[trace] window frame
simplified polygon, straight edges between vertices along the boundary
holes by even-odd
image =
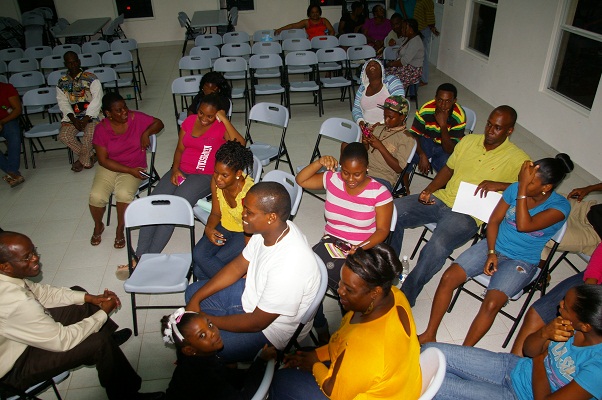
[[[465,28],[464,37],[464,49],[479,58],[485,61],[489,60],[490,56],[485,54],[474,48],[470,45],[472,31],[475,8],[475,4],[480,4],[481,6],[485,6],[490,7],[496,10],[496,18],[497,16],[498,3],[494,3],[489,0],[470,0],[470,4],[467,11],[466,16]],[[495,32],[495,21],[494,23],[493,32]],[[492,44],[493,42],[493,33],[492,35]]]

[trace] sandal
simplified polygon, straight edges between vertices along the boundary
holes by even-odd
[[[72,165],[71,170],[74,172],[80,172],[83,170],[84,166],[79,160],[76,160]]]
[[[125,238],[115,238],[114,244],[114,248],[119,249],[124,248],[126,243],[126,242]]]
[[[115,273],[117,279],[123,281],[127,280],[130,276],[128,264],[118,265],[116,272]],[[133,265],[134,270],[137,264],[135,260],[132,263]]]
[[[102,232],[103,234],[105,227],[103,223],[100,233],[96,234],[93,233],[93,234],[90,240],[90,244],[93,246],[96,246],[100,244],[102,239],[101,238]]]
[[[8,174],[3,177],[3,179],[12,187],[14,187],[19,185],[25,181],[24,177],[20,175],[14,175],[12,176]]]

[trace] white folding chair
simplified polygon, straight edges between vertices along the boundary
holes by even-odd
[[[420,354],[420,366],[422,374],[422,384],[421,395],[418,400],[429,400],[433,399],[439,390],[444,380],[446,372],[446,359],[444,354],[438,348],[428,348]]]
[[[196,36],[197,36],[202,32],[198,29],[192,28],[190,25],[190,20],[184,11],[179,12],[177,17],[179,22],[180,26],[185,29],[185,37],[182,50],[182,56],[184,56],[186,51],[187,44],[189,40],[195,40]]]
[[[311,42],[306,38],[289,38],[282,41],[282,49],[285,56],[288,52],[295,51],[300,51],[311,50]]]
[[[128,256],[128,264],[130,276],[124,283],[124,290],[131,295],[134,335],[138,334],[137,309],[153,309],[176,308],[181,305],[169,306],[154,305],[142,306],[136,304],[136,294],[162,294],[184,292],[187,288],[192,271],[192,250],[195,244],[194,219],[192,208],[186,199],[178,196],[168,195],[154,195],[136,199],[129,204],[125,212],[125,226]],[[190,234],[190,251],[185,253],[167,254],[145,254],[140,257],[135,268],[132,263],[134,258],[134,245],[132,239],[132,231],[149,225],[168,225],[166,224],[179,226],[188,229]]]
[[[106,52],[111,50],[111,46],[107,41],[103,40],[97,40],[95,41],[91,41],[83,43],[81,48],[83,53],[96,53],[100,55]]]
[[[342,47],[361,46],[367,44],[367,40],[366,36],[360,33],[354,33],[350,34],[344,34],[339,37],[339,45]]]
[[[247,119],[248,106],[250,102],[250,98],[248,88],[248,74],[247,76],[248,68],[247,61],[242,57],[221,57],[215,61],[213,67],[214,71],[223,73],[225,78],[231,81],[232,90],[232,99],[243,99],[245,120]],[[243,81],[243,86],[235,87],[232,83],[234,81]],[[241,46],[245,45],[250,48],[248,44],[229,44],[233,46]]]
[[[256,104],[256,96],[280,94],[280,103],[282,104],[286,98],[286,91],[284,83],[284,78],[282,60],[281,56],[277,54],[254,54],[249,60],[249,66],[251,81],[251,104]],[[260,79],[277,79],[280,81],[267,83],[259,83]]]
[[[289,113],[287,108],[279,104],[261,102],[254,105],[250,110],[245,139],[254,155],[258,157],[261,161],[262,166],[266,166],[273,161],[276,161],[275,169],[277,170],[280,162],[288,163],[292,174],[294,175],[291,161],[285,143],[285,138],[289,120]],[[264,143],[254,143],[251,136],[251,126],[256,122],[282,128],[282,133],[279,145],[274,146]]]
[[[294,175],[286,172],[275,169],[266,173],[261,181],[266,182],[277,182],[283,185],[288,192],[291,199],[291,213],[289,219],[293,219],[298,211],[303,191],[301,187],[296,181]]]
[[[211,59],[209,57],[193,56],[185,56],[180,59],[178,64],[180,77],[182,76],[182,71],[188,71],[190,75],[196,74],[200,75],[203,70],[211,69],[212,65]]]
[[[260,42],[277,41],[280,39],[279,36],[274,34],[274,29],[265,29],[261,30],[258,30],[254,32],[253,37],[253,42],[255,43]]]
[[[316,36],[311,39],[311,48],[315,50],[322,49],[335,48],[339,46],[339,41],[337,37],[328,35],[329,36]]]
[[[138,81],[141,86],[142,80],[146,86],[147,82],[140,58],[139,53],[137,42],[135,39],[132,38],[116,39],[111,44],[111,51],[123,51],[127,50],[131,52],[135,58],[135,63],[134,67],[138,74]],[[123,18],[123,15],[119,16]],[[119,69],[117,72],[120,73]]]
[[[354,69],[361,67],[367,59],[376,58],[376,52],[374,48],[368,45],[362,45],[358,46],[352,46],[347,49],[348,69],[348,77],[352,82],[352,89],[355,94],[355,82],[362,83],[358,81],[360,78],[353,75]]]
[[[187,116],[188,98],[192,99],[199,92],[200,88],[201,75],[191,75],[177,78],[173,81],[171,86],[175,117],[176,119],[178,132],[181,124]],[[180,108],[178,108],[176,96],[180,96]]]
[[[46,81],[43,74],[38,71],[29,71],[27,72],[21,72],[11,75],[9,79],[9,83],[15,87],[21,96],[25,94],[28,91],[32,89],[41,87],[45,85]]]
[[[397,54],[400,47],[399,45],[394,45],[396,46],[388,46],[384,48],[383,55],[383,60],[385,64],[389,61],[393,61],[397,59]]]
[[[5,74],[6,75],[8,71],[6,63],[4,61],[0,61],[0,75],[4,76],[6,78]]]
[[[477,120],[476,114],[472,109],[462,106],[464,110],[466,118],[466,129],[470,135],[474,132],[474,131],[476,123],[476,118]]]
[[[102,64],[101,56],[97,53],[83,53],[79,55],[80,62],[83,69],[86,69],[99,66]]]
[[[276,366],[276,360],[273,359],[269,360],[268,359],[262,380],[251,400],[264,400],[268,399],[269,390],[274,374]],[[261,349],[258,355],[261,353]]]
[[[292,116],[292,104],[290,100],[290,92],[310,92],[313,96],[313,101],[308,103],[295,103],[296,105],[303,104],[312,104],[318,107],[319,117],[323,115],[323,107],[321,87],[319,80],[319,71],[317,55],[311,51],[295,51],[287,54],[285,58],[285,82],[287,90],[287,104]],[[304,68],[309,68],[310,72],[307,80],[297,81],[291,81],[290,76],[293,74],[299,75]],[[291,67],[301,69],[291,69]]]
[[[210,34],[204,34],[198,35],[195,39],[194,43],[195,47],[198,46],[220,46],[224,43],[223,40],[222,36],[218,34],[214,34],[208,33]]]
[[[349,104],[350,112],[352,109],[352,82],[344,76],[334,76],[337,71],[341,71],[345,68],[347,60],[347,54],[342,48],[338,47],[334,48],[325,48],[319,49],[316,53],[318,59],[320,71],[331,71],[331,77],[320,77],[320,85],[323,91],[326,89],[340,89],[340,96],[330,99],[322,99],[322,101],[335,100],[344,101],[347,93],[349,100]]]
[[[247,61],[251,54],[251,48],[249,43],[226,43],[220,48],[221,57],[242,57]]]
[[[6,48],[8,49],[4,49],[0,50],[0,61],[3,61],[7,63],[13,60],[25,57],[25,55],[23,49],[19,48]]]
[[[95,75],[98,79],[103,87],[108,89],[110,88],[114,88],[118,91],[119,85],[118,87],[119,79],[117,74],[113,68],[107,67],[98,67],[94,68],[90,68],[85,71]]]
[[[10,61],[8,64],[8,70],[9,74],[18,73],[18,72],[37,71],[39,70],[39,64],[37,60],[32,58],[20,58]]]
[[[52,55],[52,48],[49,46],[34,46],[32,47],[28,47],[24,52],[24,57],[32,59],[40,60],[45,57],[49,55]]]
[[[212,202],[207,198],[200,199],[194,206],[193,211],[196,219],[200,221],[202,224],[206,225],[210,212],[212,208]],[[263,169],[260,160],[253,154],[253,171],[247,171],[247,174],[251,175],[253,179],[254,183],[259,183]]]
[[[269,42],[257,42],[253,44],[252,49],[252,54],[275,54],[282,55],[282,47],[280,43],[273,41]]]
[[[63,57],[62,55],[51,55],[43,58],[40,63],[40,68],[43,73],[47,74],[51,71],[65,68]]]
[[[127,50],[118,50],[116,51],[108,51],[102,55],[102,63],[106,66],[113,68],[119,75],[119,72],[131,74],[131,78],[123,78],[119,77],[118,82],[118,87],[121,88],[130,87],[134,90],[133,96],[135,100],[136,108],[138,110],[138,98],[142,100],[139,82],[137,81],[132,54]],[[106,87],[112,87],[109,83]]]
[[[208,46],[207,45],[203,46],[193,47],[190,51],[189,56],[196,56],[208,58],[210,59],[212,64],[217,59],[221,57],[221,53],[218,47],[212,45]]]
[[[514,322],[502,345],[504,349],[508,344],[529,305],[531,300],[538,290],[541,296],[545,295],[551,260],[554,256],[561,241],[566,231],[567,225],[567,220],[555,235],[551,238],[554,244],[543,266],[533,278],[531,282],[515,295],[508,300],[511,301],[517,301],[526,293],[527,295],[520,310],[516,316],[510,314],[502,309],[498,312]],[[451,312],[460,293],[464,292],[476,299],[482,301],[483,298],[481,293],[476,293],[466,288],[464,284],[457,289],[447,312]],[[489,285],[491,277],[483,273],[473,278],[468,278],[486,289]]]
[[[77,44],[60,44],[62,45],[58,45],[53,48],[53,55],[57,55],[62,57],[67,51],[72,51],[78,54],[81,54],[81,47]]]
[[[5,75],[0,75],[0,82],[4,83],[8,83],[8,80]]]
[[[56,385],[57,385],[66,379],[70,375],[70,371],[65,371],[57,375],[44,381],[30,387],[23,391],[8,386],[8,385],[0,383],[0,388],[2,392],[2,399],[10,400],[29,399],[37,399],[36,395],[40,394],[49,388],[52,388],[58,400],[62,400],[61,396]]]
[[[236,43],[245,43],[249,44],[250,40],[249,34],[243,31],[237,31],[233,32],[228,32],[223,35],[223,44]]]
[[[307,34],[305,30],[306,29],[287,29],[289,30],[284,30],[280,32],[279,36],[281,41],[283,41],[287,39],[307,39]]]

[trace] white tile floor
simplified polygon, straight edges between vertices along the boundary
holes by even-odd
[[[123,284],[114,277],[115,266],[126,261],[126,251],[113,249],[115,223],[106,229],[102,243],[95,248],[89,244],[93,223],[88,211],[87,198],[94,173],[91,169],[75,174],[68,167],[66,150],[36,155],[37,169],[21,169],[27,182],[13,189],[0,184],[0,225],[3,229],[17,231],[30,236],[42,255],[43,271],[40,281],[58,286],[80,285],[95,294],[109,287],[121,296],[124,307],[112,317],[122,327],[132,327],[130,299],[123,290]],[[162,119],[166,127],[160,135],[156,166],[161,175],[170,168],[177,137],[171,94],[171,81],[178,76],[179,46],[141,48],[141,57],[149,84],[143,88],[140,110]],[[174,367],[175,351],[164,346],[159,333],[159,320],[168,310],[139,311],[140,336],[132,338],[122,347],[130,361],[142,377],[144,391],[163,390],[167,385]],[[326,116],[318,119],[316,108],[310,105],[293,106],[293,117],[290,121],[286,142],[295,168],[308,162],[321,124],[326,117],[352,118],[347,103],[325,102]],[[461,343],[480,304],[465,294],[459,300],[452,313],[445,316],[438,337],[441,341]],[[420,89],[420,103],[433,98],[436,86],[446,81],[455,82],[459,91],[458,101],[477,112],[476,133],[482,133],[486,118],[493,107],[433,67],[429,85]],[[65,399],[105,399],[105,393],[98,383],[95,369],[85,367],[74,371],[68,379],[59,386]],[[318,242],[323,230],[323,203],[310,196],[304,196],[296,221],[311,243]],[[519,125],[511,138],[535,159],[553,155],[557,152]],[[431,300],[440,277],[439,273],[423,290],[413,310],[419,333],[425,328],[429,316]],[[501,344],[511,325],[505,317],[498,317],[490,331],[478,346],[502,352]],[[561,187],[561,191],[594,183],[596,179],[578,167]],[[275,143],[280,139],[277,129],[258,126],[253,132],[253,139]],[[336,330],[340,320],[340,314],[335,302],[327,301],[326,313],[332,331]],[[420,234],[420,228],[407,231],[402,254],[409,254]],[[139,296],[139,301],[157,303],[170,300],[172,305],[183,301],[183,295],[171,295],[170,299]],[[552,279],[554,284],[569,275],[569,268],[559,268]],[[242,114],[234,114],[233,123],[244,134],[244,119]],[[418,177],[413,182],[412,191],[417,192],[427,185],[425,179]],[[338,154],[338,144],[324,142],[325,154]],[[166,251],[176,248],[179,236],[175,236]],[[204,227],[199,223],[196,230],[197,238],[201,237]],[[235,101],[235,109],[241,110],[241,102]],[[55,398],[53,393],[45,393],[44,398]],[[508,308],[518,310],[517,304],[510,304]],[[264,101],[279,101],[276,97]]]

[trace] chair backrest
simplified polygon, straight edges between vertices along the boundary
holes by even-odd
[[[214,61],[213,67],[214,71],[221,72],[239,72],[247,70],[247,62],[244,58],[240,57],[221,57]]]
[[[384,48],[383,54],[383,58],[385,62],[387,61],[391,61],[397,59],[397,54],[400,47],[399,45],[394,45],[396,46],[388,46]]]
[[[224,34],[223,37],[223,42],[224,44],[235,43],[249,43],[250,39],[249,34],[243,31],[236,31],[234,32],[229,32]]]
[[[41,61],[40,65],[42,69],[60,69],[65,68],[63,57],[62,55],[52,55],[44,57]]]
[[[266,38],[270,38],[273,42],[279,40],[279,35],[275,35],[274,33],[274,29],[264,29],[262,30],[258,30],[254,32],[253,37],[253,41],[254,43],[263,41],[265,37]]]
[[[27,15],[23,14],[22,19],[22,25],[25,27],[36,25],[39,26],[44,26],[45,24],[44,17],[41,15],[37,14],[33,14],[33,10],[31,14]]]
[[[334,48],[339,46],[339,41],[336,36],[316,36],[311,39],[311,48],[313,49],[317,49]]]
[[[285,64],[288,66],[302,66],[317,65],[318,61],[316,53],[309,51],[294,51],[287,54],[285,58]]]
[[[79,55],[81,66],[83,68],[93,67],[101,65],[102,61],[101,60],[101,56],[97,53],[83,53]]]
[[[53,48],[53,55],[58,55],[62,56],[68,51],[72,51],[78,54],[82,53],[81,52],[81,48],[79,45],[75,44],[60,44],[62,45],[58,45]]]
[[[7,66],[5,62],[4,61],[0,61],[0,74],[5,74],[8,70],[7,71]]]
[[[311,50],[311,43],[308,39],[304,38],[291,38],[283,40],[282,45],[282,50],[285,52]]]
[[[116,51],[120,50],[124,50],[133,51],[138,49],[137,41],[135,39],[131,38],[126,38],[128,39],[118,39],[111,42],[111,50]]]
[[[466,118],[466,129],[471,135],[474,131],[476,123],[476,114],[472,109],[462,106],[464,110]]]
[[[262,380],[251,400],[264,400],[268,398],[269,389],[271,385],[276,367],[276,360],[272,359],[267,362]]]
[[[172,83],[171,89],[173,95],[185,95],[192,96],[196,95],[199,91],[200,82],[202,78],[202,75],[192,75],[176,78]]]
[[[8,78],[7,80],[6,76],[2,75],[0,75],[0,82],[4,83],[8,83]]]
[[[252,54],[282,54],[282,46],[277,42],[272,41],[270,42],[257,42],[253,44],[252,49]]]
[[[257,156],[253,155],[253,166],[252,177],[255,183],[256,183],[260,181],[263,170],[262,166],[261,161]]]
[[[86,72],[89,72],[95,75],[99,80],[101,84],[116,82],[118,78],[116,71],[110,67],[98,67],[92,68],[87,70]]]
[[[277,182],[283,185],[288,192],[291,198],[291,211],[290,218],[292,219],[296,214],[298,210],[302,196],[303,190],[295,180],[294,175],[280,170],[272,170],[265,174],[262,180],[264,182]]]
[[[67,69],[62,69],[60,70],[52,71],[48,76],[46,79],[47,84],[49,87],[56,86],[61,78],[67,74]]]
[[[149,226],[147,225],[157,225],[170,224],[186,226],[194,226],[194,217],[191,205],[187,200],[180,196],[168,195],[154,195],[137,199],[128,205],[125,214],[125,228]]]
[[[189,55],[191,56],[195,56],[208,57],[213,60],[214,60],[220,57],[221,55],[219,48],[216,46],[196,46],[198,47],[193,47],[190,51]]]
[[[249,43],[227,43],[222,46],[220,51],[222,57],[238,57],[247,56],[251,54],[251,48]]]
[[[8,49],[4,49],[0,50],[0,61],[8,62],[16,59],[23,58],[24,56],[24,51],[20,48],[6,48]]]
[[[419,400],[430,400],[436,395],[442,384],[446,373],[446,359],[444,354],[439,349],[431,347],[423,351],[420,355],[420,366],[422,374],[422,388]]]
[[[316,53],[319,63],[334,62],[342,62],[347,60],[347,55],[344,49],[339,47],[334,48],[325,48],[319,49]]]
[[[107,41],[103,40],[95,40],[97,41],[92,41],[83,43],[82,48],[82,52],[87,53],[93,53],[102,54],[106,52],[111,50],[111,46]]]
[[[41,72],[37,71],[28,71],[16,73],[10,76],[9,81],[11,85],[18,89],[19,88],[31,87],[42,86],[46,84],[46,80],[44,76]]]
[[[252,107],[249,113],[249,120],[285,128],[287,128],[289,120],[289,113],[287,108],[281,105],[273,103],[261,102]]]
[[[223,43],[223,39],[221,35],[217,34],[201,34],[203,35],[198,35],[195,39],[195,46],[221,46]]]
[[[362,45],[360,46],[352,46],[347,49],[347,56],[349,60],[355,60],[368,59],[376,57],[376,53],[374,48],[368,45]]]
[[[40,60],[45,57],[49,55],[52,55],[52,48],[49,46],[35,46],[31,47],[28,47],[24,52],[24,57],[26,57],[32,59]]]
[[[106,52],[102,56],[102,63],[106,65],[114,65],[126,63],[133,63],[133,58],[131,52],[128,50],[119,50],[113,51],[114,50]]]
[[[285,41],[283,40],[294,38],[292,39],[302,38],[300,39],[305,39],[308,37],[306,32],[305,29],[287,29],[289,30],[284,30],[280,32],[280,40]]]
[[[36,59],[28,58],[21,58],[19,59],[11,60],[8,64],[8,71],[12,73],[16,72],[35,71],[39,70],[39,64]]]
[[[339,37],[339,45],[345,47],[356,46],[367,45],[367,40],[366,36],[360,33],[351,33],[349,34],[344,34]]]
[[[328,119],[322,123],[319,133],[319,136],[325,136],[346,143],[359,142],[361,138],[361,131],[358,125],[353,121],[341,118],[334,117]]]
[[[55,89],[44,87],[46,88],[39,88],[30,90],[25,93],[22,100],[23,105],[27,111],[27,107],[44,106],[57,104],[56,91]]]
[[[183,56],[179,61],[179,71],[185,70],[190,71],[200,71],[204,69],[210,69],[212,66],[211,60],[209,57],[195,56]]]
[[[253,69],[270,68],[282,67],[282,59],[280,55],[276,54],[256,54],[251,56],[249,60],[249,68]]]

